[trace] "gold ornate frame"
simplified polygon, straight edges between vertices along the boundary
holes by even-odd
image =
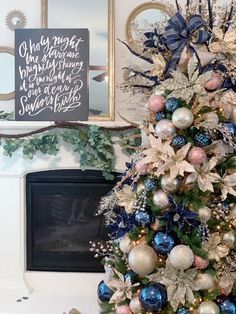
[[[115,79],[115,73],[114,68],[115,64],[114,41],[115,24],[114,22],[115,14],[114,16],[115,6],[115,0],[108,0],[109,7],[108,12],[108,25],[109,29],[108,34],[108,39],[109,43],[108,48],[108,73],[109,77],[108,90],[108,111],[107,115],[103,115],[99,116],[99,115],[90,116],[88,120],[103,121],[110,121],[114,120],[115,116],[115,83],[114,85]],[[42,28],[48,28],[48,0],[41,0],[41,22]]]
[[[0,100],[9,100],[15,98],[15,91],[9,93],[3,94],[0,93]],[[15,56],[15,53],[13,48],[5,46],[0,46],[0,53],[8,53],[14,56]]]
[[[163,11],[165,13],[171,17],[171,16],[175,14],[174,10],[169,6],[159,2],[152,2],[154,1],[150,2],[144,3],[136,7],[130,14],[126,22],[125,31],[126,39],[130,46],[136,51],[138,50],[132,35],[131,25],[132,25],[136,17],[141,13],[146,10],[151,9],[155,9]]]

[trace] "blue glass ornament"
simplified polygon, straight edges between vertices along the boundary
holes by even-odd
[[[174,137],[171,144],[175,149],[180,149],[185,145],[187,144],[187,140],[185,136],[178,135]]]
[[[149,284],[145,287],[141,289],[139,297],[140,302],[143,308],[148,311],[154,311],[158,313],[164,308],[167,302],[167,296],[166,289],[160,284],[156,283],[153,283]]]
[[[137,210],[135,213],[135,218],[134,216],[135,222],[138,226],[146,227],[150,227],[153,221],[153,216],[149,213],[146,211],[141,210]]]
[[[111,298],[113,294],[113,291],[103,282],[105,281],[101,281],[98,286],[97,290],[97,294],[100,301],[103,302],[109,302],[109,301]]]
[[[159,121],[163,119],[165,119],[165,113],[163,112],[160,112],[156,113],[156,120]]]
[[[176,314],[189,314],[191,313],[187,310],[189,309],[183,308],[181,308],[177,310]]]
[[[194,144],[199,147],[204,147],[210,145],[212,143],[212,139],[211,138],[208,134],[201,132],[200,132],[196,134],[193,139],[194,139]]]
[[[172,98],[168,98],[166,101],[165,106],[167,111],[172,112],[173,112],[179,108],[181,103],[180,104],[180,100],[174,97],[170,97]]]
[[[236,304],[235,302],[230,300],[231,299],[226,299],[224,300],[219,304],[220,308],[221,314],[236,314]]]
[[[163,254],[167,254],[172,250],[175,245],[175,242],[173,237],[172,236],[162,232],[158,232],[155,236],[152,243],[153,248],[159,253]]]
[[[136,283],[138,280],[138,276],[135,272],[131,271],[127,272],[124,276],[125,280],[127,280],[129,278],[132,284]]]
[[[154,191],[157,187],[157,186],[156,182],[152,179],[146,179],[144,183],[146,190],[150,191]]]
[[[227,131],[233,136],[235,136],[236,134],[236,125],[234,123],[230,122],[226,122],[221,125],[225,128],[226,128]]]

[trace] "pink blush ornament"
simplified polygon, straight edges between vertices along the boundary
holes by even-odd
[[[213,73],[211,77],[205,84],[206,85],[204,85],[207,90],[212,91],[217,90],[222,85],[223,81],[222,75],[218,73]]]
[[[209,263],[209,261],[207,260],[202,259],[201,257],[196,255],[194,259],[194,266],[199,269],[204,269],[208,267]]]
[[[129,306],[127,305],[120,305],[122,306],[118,306],[116,310],[116,314],[132,314],[132,312]]]
[[[165,98],[163,96],[157,95],[153,95],[149,98],[148,103],[148,107],[149,111],[155,112],[157,113],[163,111],[165,107]]]
[[[200,147],[194,147],[189,151],[188,156],[188,158],[189,162],[193,165],[199,165],[203,163],[205,161],[207,157],[205,151]]]

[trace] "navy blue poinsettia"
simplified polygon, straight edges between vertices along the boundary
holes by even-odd
[[[168,232],[172,231],[175,226],[176,226],[180,229],[181,229],[186,225],[188,225],[194,227],[199,226],[200,222],[199,219],[198,214],[192,211],[185,207],[185,206],[181,201],[178,205],[176,202],[172,197],[169,197],[172,207],[170,210],[164,211],[162,216],[158,217],[160,219],[166,220],[167,224],[167,230]]]
[[[153,32],[145,32],[144,34],[146,38],[145,43],[144,41],[144,46],[147,48],[153,48],[157,49],[158,52],[163,52],[165,49],[163,42],[162,35],[157,33],[157,32],[156,28]]]
[[[112,224],[111,224],[107,227],[109,228],[111,232],[111,236],[113,239],[117,239],[124,236],[124,235],[132,230],[134,226],[134,216],[130,214],[127,214],[125,210],[121,210],[119,214],[117,216],[116,221]]]

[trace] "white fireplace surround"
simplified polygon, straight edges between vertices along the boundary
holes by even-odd
[[[25,199],[25,175],[30,172],[47,170],[66,169],[78,169],[79,167],[77,154],[74,153],[69,145],[61,145],[61,149],[57,156],[47,156],[39,153],[33,160],[27,160],[23,158],[21,152],[15,153],[12,158],[4,156],[1,147],[0,154],[0,244],[1,251],[0,266],[0,293],[13,293],[20,296],[27,295],[34,291],[39,291],[54,293],[69,293],[78,295],[78,305],[80,298],[88,298],[90,295],[91,301],[96,302],[96,291],[97,285],[102,278],[104,274],[84,273],[72,273],[26,271],[26,222]],[[1,131],[7,133],[16,133],[28,131],[36,128],[39,126],[45,126],[46,123],[35,125],[35,123],[1,122]],[[125,162],[128,158],[122,152],[119,145],[115,145],[116,165],[114,170],[123,171]],[[115,125],[113,121],[112,125]]]

